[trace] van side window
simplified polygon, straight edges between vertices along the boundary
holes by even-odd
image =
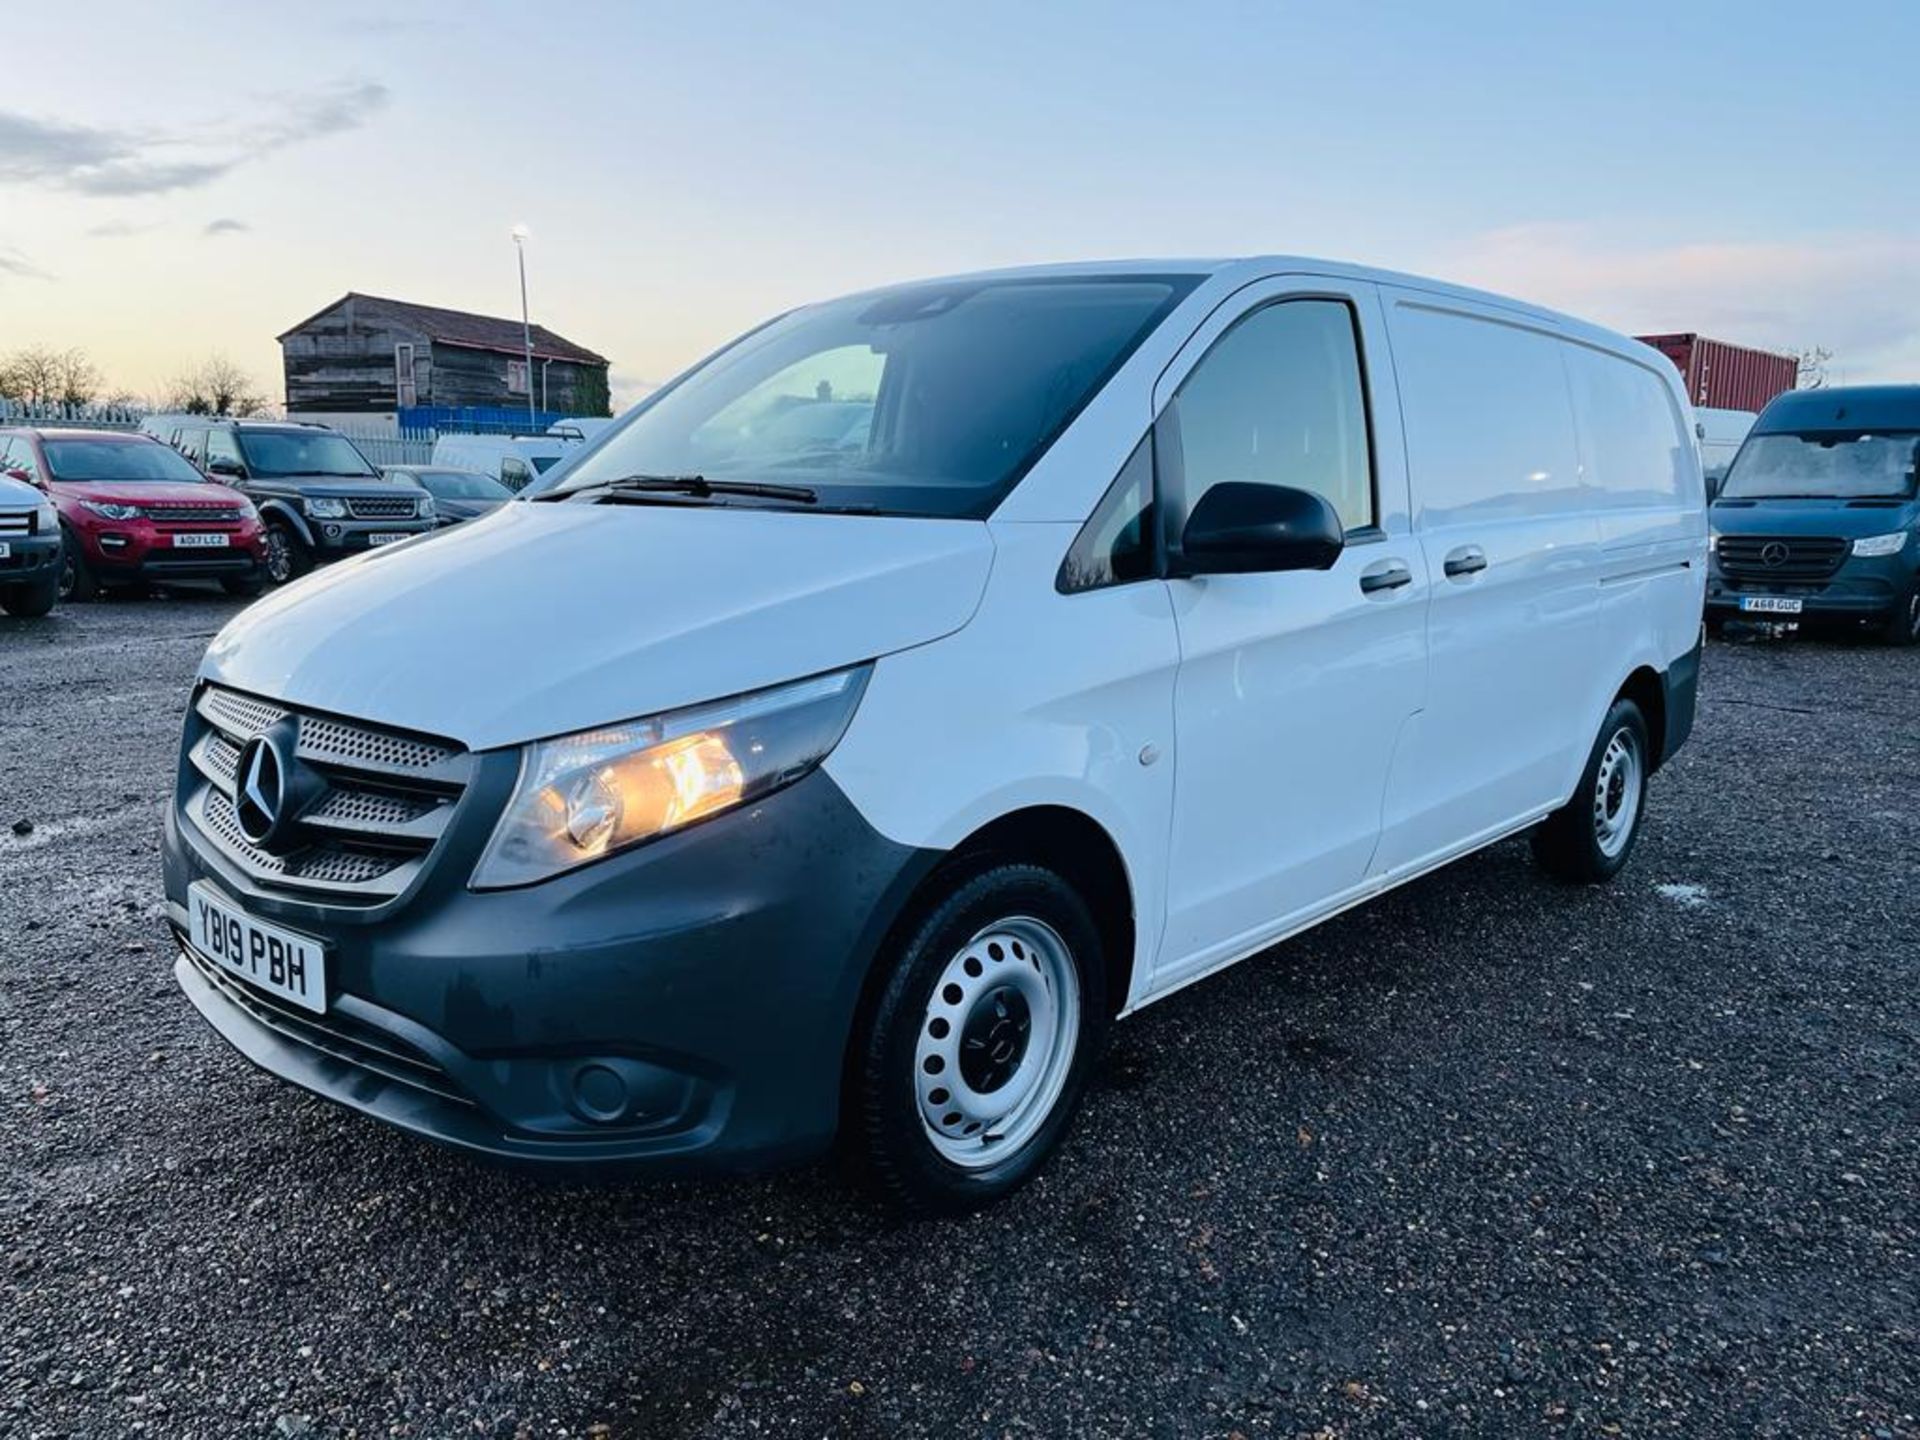
[[[1152,577],[1156,572],[1153,533],[1154,479],[1151,431],[1138,444],[1064,558],[1055,585],[1064,594],[1118,585]]]
[[[1394,360],[1412,465],[1412,490],[1419,527],[1483,520],[1531,518],[1589,510],[1591,501],[1582,490],[1571,397],[1563,356],[1568,347],[1561,339],[1506,321],[1402,301],[1391,316]]]
[[[176,444],[182,454],[196,465],[201,465],[205,457],[205,446],[207,431],[200,429],[190,429],[179,432]]]
[[[1689,489],[1689,453],[1691,446],[1668,389],[1654,374],[1627,360],[1597,351],[1576,347],[1568,350],[1568,369],[1573,388],[1587,487],[1597,491],[1594,501],[1607,508],[1638,508],[1679,505]]]
[[[523,460],[509,455],[501,460],[499,480],[511,489],[518,491],[528,484],[532,478],[532,472]]]
[[[1289,486],[1318,493],[1330,502],[1349,531],[1377,524],[1367,410],[1354,311],[1345,302],[1328,299],[1299,299],[1268,304],[1239,321],[1219,339],[1184,380],[1175,396],[1185,506],[1189,510],[1212,485],[1237,481]]]

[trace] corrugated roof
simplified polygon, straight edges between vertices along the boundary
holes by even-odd
[[[518,320],[484,315],[353,292],[349,292],[276,337],[280,341],[351,301],[354,305],[356,320],[397,322],[424,333],[434,342],[519,356],[523,353],[522,323]],[[606,358],[557,334],[536,323],[530,327],[535,359],[552,359],[594,365],[608,365]]]

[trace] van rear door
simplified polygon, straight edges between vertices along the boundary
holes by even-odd
[[[1329,571],[1209,575],[1169,581],[1181,653],[1175,688],[1176,759],[1166,926],[1154,985],[1162,989],[1232,959],[1311,918],[1362,883],[1377,840],[1384,785],[1404,724],[1420,704],[1425,684],[1426,568],[1410,531],[1399,428],[1391,376],[1380,369],[1385,342],[1377,296],[1371,285],[1293,275],[1261,282],[1216,311],[1175,358],[1156,390],[1156,450],[1165,522],[1175,535],[1195,502],[1215,483],[1250,480],[1316,491],[1333,503],[1348,531],[1345,551]]]

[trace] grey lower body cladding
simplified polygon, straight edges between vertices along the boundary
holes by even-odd
[[[836,1132],[844,1051],[872,959],[913,887],[940,857],[889,842],[869,826],[825,773],[818,772],[758,803],[524,890],[475,893],[465,885],[498,805],[478,804],[406,896],[357,913],[260,890],[171,808],[164,847],[166,892],[181,953],[174,974],[202,1015],[241,1052],[267,1070],[332,1100],[436,1140],[505,1160],[556,1166],[684,1173],[762,1168],[819,1153]],[[260,920],[318,937],[327,945],[328,1010],[315,1015],[234,978],[186,943],[187,887],[204,880]],[[484,770],[476,788],[495,789]]]

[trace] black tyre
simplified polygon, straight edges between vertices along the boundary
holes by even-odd
[[[1920,582],[1916,582],[1900,605],[1886,619],[1879,628],[1880,637],[1888,644],[1904,647],[1920,644]]]
[[[53,608],[58,597],[58,582],[57,577],[34,584],[16,584],[0,588],[0,608],[19,618],[37,618],[47,615]]]
[[[882,956],[880,986],[856,1028],[850,1060],[844,1141],[866,1186],[898,1209],[920,1215],[956,1214],[983,1207],[1014,1191],[1042,1168],[1068,1128],[1107,1031],[1106,967],[1098,929],[1083,899],[1062,877],[1038,865],[1012,863],[957,877],[923,909],[894,953]]]
[[[98,583],[85,558],[79,539],[70,529],[63,525],[61,557],[57,581],[58,599],[82,602],[95,599],[99,591]]]
[[[275,585],[285,584],[306,574],[311,570],[313,562],[311,552],[298,534],[289,525],[276,521],[269,523],[266,529],[266,556],[265,569],[267,581]]]
[[[261,595],[264,587],[264,581],[257,577],[223,578],[220,582],[221,588],[228,596],[245,599],[253,599]]]
[[[1572,799],[1533,830],[1532,847],[1537,862],[1552,875],[1572,883],[1600,883],[1611,879],[1627,862],[1641,830],[1651,758],[1646,721],[1635,702],[1621,697],[1609,709]]]

